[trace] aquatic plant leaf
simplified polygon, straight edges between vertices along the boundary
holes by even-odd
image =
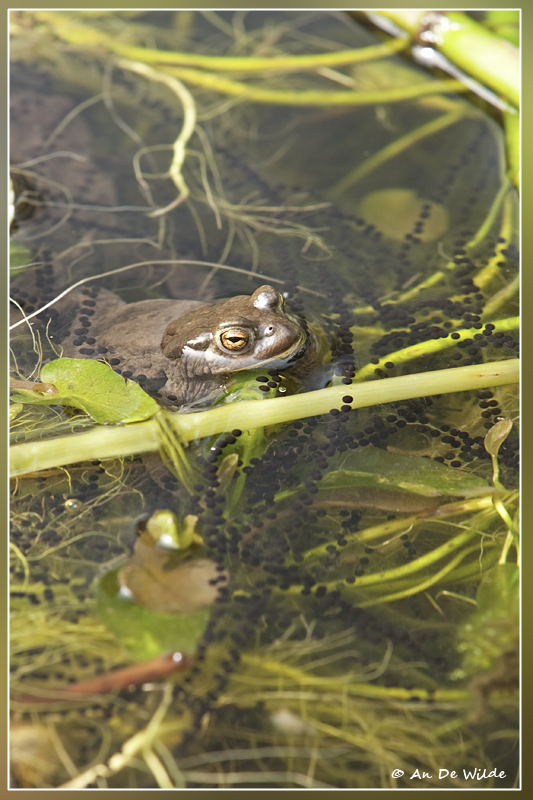
[[[488,695],[492,689],[514,686],[518,680],[519,618],[519,568],[516,564],[506,563],[495,566],[487,572],[477,592],[477,609],[459,629],[457,650],[463,654],[462,666],[453,673],[453,678],[460,679],[469,676],[477,676],[479,684],[476,688]],[[480,674],[489,675],[484,681],[479,678]]]
[[[490,569],[486,574],[477,592],[477,609],[476,614],[490,612],[500,615],[504,613],[510,614],[518,613],[519,607],[520,572],[518,565],[511,563],[505,563]]]
[[[198,642],[203,634],[211,612],[209,608],[201,608],[189,613],[178,614],[155,612],[136,603],[121,593],[118,580],[119,568],[105,574],[100,581],[97,594],[97,611],[100,618],[114,636],[139,659],[146,659],[175,650],[187,653],[194,653]]]
[[[146,419],[154,415],[160,406],[134,382],[126,380],[116,373],[105,363],[89,359],[59,358],[41,367],[40,382],[54,385],[57,389],[57,395],[46,396],[33,390],[19,390],[12,398],[15,402],[41,404],[71,406],[83,410],[99,423],[135,422]]]
[[[331,472],[320,481],[320,488],[330,489],[362,486],[388,488],[394,488],[429,497],[444,495],[459,496],[465,497],[486,491],[490,488],[486,481],[478,476],[451,468],[432,460],[416,456],[406,456],[393,453],[376,448],[365,448],[343,454],[342,468]]]
[[[511,419],[507,418],[502,418],[496,422],[486,435],[484,441],[485,448],[490,455],[494,457],[497,457],[500,447],[505,441],[512,429],[513,423]]]

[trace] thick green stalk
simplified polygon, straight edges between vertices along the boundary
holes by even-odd
[[[456,66],[495,92],[518,108],[520,97],[520,65],[518,49],[507,41],[492,33],[483,26],[461,11],[438,12],[430,9],[385,9],[377,12],[394,22],[415,37],[421,37],[423,42],[436,48]]]
[[[485,10],[485,14],[484,25],[499,37],[507,40],[518,47],[520,42],[520,9],[507,9],[489,9]]]
[[[504,111],[504,120],[508,169],[508,177],[519,191],[520,185],[520,115],[513,110]]]
[[[350,386],[339,385],[312,392],[262,401],[242,401],[191,414],[171,415],[167,420],[181,442],[191,441],[234,429],[248,430],[326,413],[332,408],[341,406],[345,395],[353,396],[352,407],[358,408],[426,396],[478,389],[519,382],[519,363],[517,358],[497,362],[402,376],[385,380],[375,380]],[[144,422],[114,427],[98,427],[86,433],[16,445],[11,450],[10,469],[13,477],[36,471],[94,459],[109,459],[156,451],[161,447],[157,421],[152,419]]]

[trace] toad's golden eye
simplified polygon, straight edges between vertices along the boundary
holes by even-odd
[[[227,330],[221,333],[220,338],[220,342],[225,349],[230,352],[239,352],[245,349],[250,342],[250,332],[242,329],[235,328]]]

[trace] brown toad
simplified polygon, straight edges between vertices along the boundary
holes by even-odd
[[[63,343],[63,356],[105,359],[125,377],[131,377],[149,390],[157,390],[164,400],[182,405],[198,402],[220,392],[231,373],[248,369],[284,369],[298,362],[298,374],[305,370],[304,363],[316,357],[317,345],[316,337],[299,318],[286,311],[283,296],[270,285],[262,285],[251,296],[240,295],[221,302],[209,303],[160,299],[146,300],[127,304],[111,291],[100,290],[94,299],[83,299],[71,334]]]

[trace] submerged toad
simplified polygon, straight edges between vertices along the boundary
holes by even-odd
[[[128,304],[110,291],[102,290],[92,299],[83,299],[71,334],[63,344],[63,356],[105,359],[124,376],[137,381],[149,391],[158,391],[163,398],[173,403],[186,404],[197,402],[219,392],[232,372],[263,367],[267,369],[284,369],[299,361],[298,374],[305,363],[316,358],[316,338],[303,321],[287,312],[282,295],[269,285],[262,285],[251,296],[241,295],[216,303],[159,299],[141,301]]]

